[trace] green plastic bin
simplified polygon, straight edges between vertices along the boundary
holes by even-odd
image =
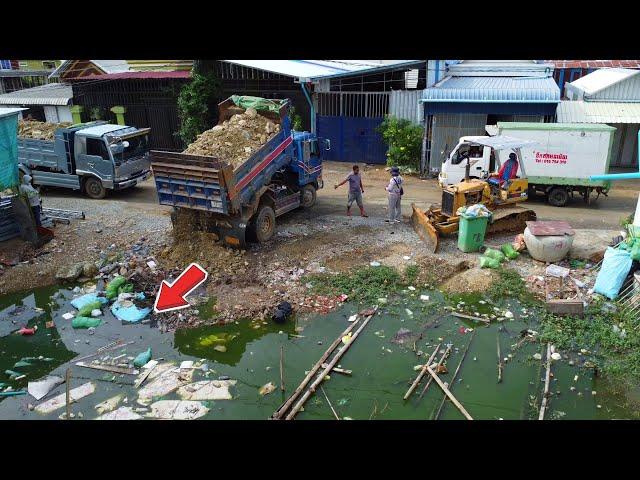
[[[473,217],[462,214],[460,220],[458,235],[458,248],[464,252],[474,252],[479,251],[483,244],[487,227],[490,217],[484,216]]]

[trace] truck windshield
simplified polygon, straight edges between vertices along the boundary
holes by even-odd
[[[148,135],[138,135],[140,136],[129,137],[120,142],[112,144],[112,149],[114,160],[118,164],[133,158],[141,156],[148,151]]]

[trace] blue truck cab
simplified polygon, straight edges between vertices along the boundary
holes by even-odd
[[[34,185],[63,187],[82,191],[92,198],[104,198],[108,190],[119,190],[129,188],[150,177],[149,141],[148,136],[150,129],[110,124],[102,121],[74,125],[56,130],[53,141],[24,138],[18,138],[18,154],[19,168],[22,173],[31,175]]]
[[[275,218],[298,207],[309,208],[315,204],[317,189],[322,188],[322,152],[330,148],[330,142],[319,139],[313,133],[291,131],[288,114],[290,106],[290,100],[275,100],[279,105],[278,112],[257,110],[258,114],[268,118],[280,126],[279,131],[237,168],[214,157],[151,150],[151,164],[160,204],[174,206],[173,224],[180,215],[190,215],[195,228],[215,233],[222,242],[231,247],[244,248],[247,241],[265,242],[275,234]],[[220,103],[218,125],[222,124],[234,115],[246,111],[234,103],[234,96]]]

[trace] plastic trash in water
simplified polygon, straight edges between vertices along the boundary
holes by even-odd
[[[99,318],[90,317],[76,316],[72,321],[72,328],[76,329],[81,328],[95,328],[101,324],[101,319]]]
[[[35,334],[37,329],[37,326],[32,327],[34,328],[28,328],[24,327],[17,331],[18,334],[25,336],[30,336]]]
[[[105,304],[109,301],[104,297],[100,297],[94,293],[88,293],[72,300],[71,305],[75,308],[79,310],[85,306],[91,303],[98,301],[102,304]]]
[[[151,311],[151,307],[143,308],[139,308],[129,300],[116,300],[111,307],[111,311],[115,317],[122,321],[133,323],[143,320]]]
[[[135,367],[140,368],[146,364],[151,360],[152,352],[151,348],[148,348],[147,350],[138,354],[133,363]]]

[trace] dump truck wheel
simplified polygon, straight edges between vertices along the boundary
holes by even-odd
[[[548,201],[552,206],[561,207],[565,206],[568,202],[569,198],[569,195],[566,189],[561,187],[554,187],[548,194]]]
[[[272,238],[275,232],[275,214],[273,209],[269,206],[263,205],[258,212],[255,218],[254,227],[255,236],[258,242],[262,243],[266,242]]]
[[[84,190],[87,195],[88,196],[93,199],[103,199],[106,195],[106,190],[101,181],[94,177],[88,177],[85,181],[84,186]]]
[[[316,200],[316,191],[315,187],[311,184],[306,184],[301,190],[301,206],[306,209],[307,208],[311,208],[315,204]]]

